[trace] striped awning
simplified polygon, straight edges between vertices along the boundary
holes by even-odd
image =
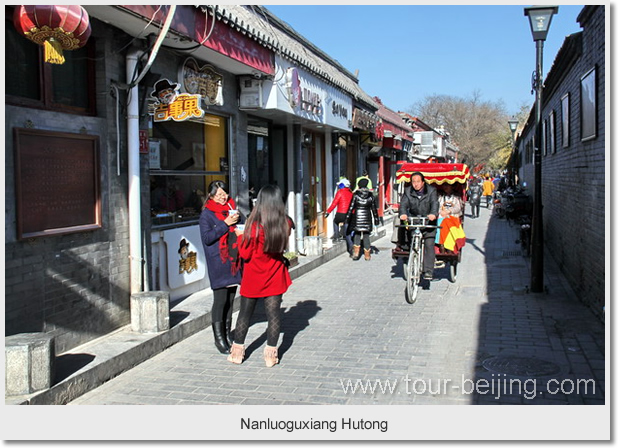
[[[396,183],[410,182],[413,172],[421,172],[424,176],[427,183],[440,185],[446,183],[450,184],[459,183],[465,183],[471,174],[469,168],[466,164],[456,163],[404,163],[396,172]]]

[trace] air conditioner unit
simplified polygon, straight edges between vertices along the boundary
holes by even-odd
[[[259,109],[263,108],[262,80],[251,78],[253,77],[240,77],[240,90],[239,109]]]

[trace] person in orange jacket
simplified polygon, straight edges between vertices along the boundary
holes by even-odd
[[[489,175],[487,175],[482,185],[483,187],[483,197],[485,197],[486,201],[486,208],[488,208],[492,198],[493,198],[493,194],[495,187]]]

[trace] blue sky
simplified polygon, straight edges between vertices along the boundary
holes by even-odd
[[[530,29],[528,17],[524,16],[524,5],[497,6],[489,5],[405,5],[264,5],[273,13],[352,73],[359,69],[359,84],[368,95],[380,97],[386,106],[396,111],[408,111],[413,104],[428,95],[441,94],[467,98],[478,90],[483,101],[503,101],[507,114],[517,114],[521,105],[532,106],[535,97],[531,92],[531,78],[536,62],[536,49]],[[546,76],[566,36],[581,31],[576,19],[584,5],[560,5],[558,14],[553,16],[547,40],[544,45],[543,71]]]

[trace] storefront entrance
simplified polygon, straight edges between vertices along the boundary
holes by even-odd
[[[304,134],[303,152],[303,184],[304,198],[303,202],[304,208],[304,234],[308,236],[325,236],[326,224],[324,216],[326,198],[326,186],[323,180],[323,176],[326,170],[325,164],[324,145],[324,140],[323,135],[308,133]]]

